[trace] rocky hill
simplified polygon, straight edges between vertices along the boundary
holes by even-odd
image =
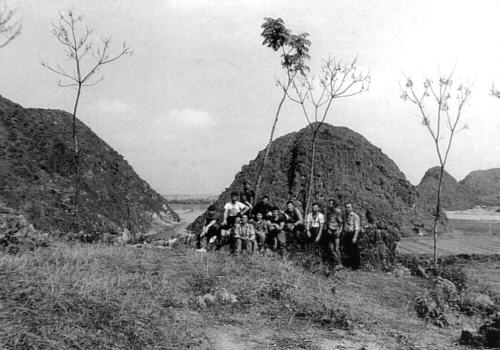
[[[26,109],[0,96],[0,202],[22,214],[37,229],[44,231],[58,231],[64,233],[72,230],[74,181],[72,141],[71,136],[71,115],[66,112],[54,110]],[[178,216],[170,209],[165,199],[151,188],[147,183],[138,176],[125,159],[102,140],[83,123],[78,120],[77,127],[79,137],[81,168],[81,179],[80,208],[81,228],[87,232],[100,233],[119,233],[125,230],[144,232],[148,230],[155,224],[165,224],[180,220]]]
[[[473,208],[477,203],[475,191],[461,182],[460,183],[453,177],[449,173],[445,171],[443,175],[442,190],[441,202],[443,210],[463,210]],[[417,188],[419,194],[419,198],[425,203],[435,203],[436,199],[439,177],[440,167],[436,166],[427,170]]]
[[[471,188],[477,196],[478,204],[490,206],[500,206],[500,168],[494,168],[492,169],[471,171],[464,179],[460,181],[460,184]]]
[[[321,129],[317,142],[317,169],[315,177],[314,199],[325,204],[331,197],[342,203],[350,201],[354,204],[355,210],[363,216],[368,211],[375,220],[380,220],[388,226],[404,235],[410,235],[415,231],[431,229],[431,207],[424,201],[419,201],[418,194],[415,188],[389,157],[359,134],[345,127],[336,127],[326,123]],[[299,131],[288,134],[275,140],[272,145],[268,165],[263,174],[262,193],[270,196],[271,202],[283,207],[287,200],[292,199],[301,207],[304,202],[309,176],[312,133],[308,127]],[[255,160],[243,166],[241,171],[237,173],[233,182],[219,197],[215,203],[220,212],[224,203],[229,200],[229,195],[232,190],[240,191],[243,180],[247,179],[255,183],[259,166],[264,156],[264,151],[260,151]],[[188,228],[199,229],[202,218],[201,216]]]

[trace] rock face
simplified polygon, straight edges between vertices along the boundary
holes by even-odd
[[[443,174],[441,202],[443,210],[463,210],[473,208],[477,203],[475,191],[463,183],[458,183],[450,174],[445,171]],[[439,179],[440,168],[436,166],[437,167],[430,168],[425,174],[417,188],[420,200],[424,203],[435,204]]]
[[[492,169],[471,171],[464,179],[460,181],[460,184],[468,187],[477,195],[478,204],[490,206],[500,206],[500,168],[494,168]]]
[[[427,230],[431,228],[431,217],[428,203],[418,204],[418,194],[415,188],[405,177],[393,161],[386,156],[381,150],[370,143],[361,135],[347,128],[324,124],[318,133],[317,145],[314,199],[324,205],[330,197],[342,203],[349,201],[353,203],[356,211],[363,216],[368,211],[373,219],[383,221],[386,226],[404,235],[409,235],[421,229]],[[305,128],[300,131],[288,134],[275,140],[271,147],[269,162],[264,172],[261,193],[270,195],[270,202],[284,208],[286,200],[294,200],[300,208],[305,201],[311,163],[310,155],[312,142],[312,133],[310,128]],[[214,204],[221,213],[223,205],[228,200],[231,191],[240,191],[242,182],[246,179],[255,184],[259,168],[264,156],[264,151],[260,151],[255,160],[243,166],[241,171],[237,173],[233,182],[219,197]],[[189,228],[193,230],[199,229],[203,218],[199,217]]]
[[[73,146],[71,136],[71,115],[66,112],[54,110],[26,109],[0,96],[0,199],[9,207],[18,211],[37,229],[44,231],[58,231],[63,233],[72,230],[73,215],[74,173]],[[166,200],[141,179],[123,157],[109,146],[81,122],[77,120],[77,131],[79,136],[81,178],[80,185],[80,228],[88,232],[97,232],[120,233],[126,230],[143,232],[149,229],[154,223],[163,224],[179,220],[178,216],[168,207]]]

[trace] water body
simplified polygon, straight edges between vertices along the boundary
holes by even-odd
[[[174,237],[181,233],[185,233],[187,226],[191,223],[200,215],[205,211],[208,206],[207,204],[173,204],[169,206],[178,214],[181,219],[181,222],[173,226],[167,227],[162,229],[155,235],[159,239],[169,239]]]

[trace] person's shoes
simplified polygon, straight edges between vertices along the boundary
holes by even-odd
[[[218,237],[214,236],[210,238],[209,243],[211,243],[211,244],[215,242],[217,238]]]
[[[342,270],[346,268],[341,264],[335,266],[335,270]]]
[[[201,249],[196,249],[195,252],[204,252],[208,251],[204,248],[199,248]]]

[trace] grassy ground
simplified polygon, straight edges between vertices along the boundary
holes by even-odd
[[[299,349],[458,349],[456,342],[464,322],[476,327],[478,321],[458,315],[449,328],[441,329],[424,322],[414,314],[412,302],[416,296],[426,292],[428,281],[409,276],[399,277],[384,273],[341,271],[332,276],[309,273],[295,263],[275,257],[232,256],[225,252],[199,254],[182,247],[171,249],[155,249],[97,245],[71,245],[59,243],[51,247],[15,255],[0,254],[0,348],[7,349]],[[237,303],[218,303],[202,308],[197,302],[197,297],[223,288],[237,296]]]

